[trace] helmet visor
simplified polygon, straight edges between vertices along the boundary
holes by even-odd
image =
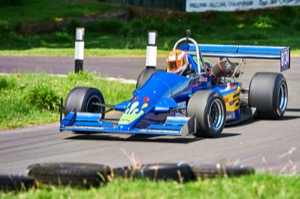
[[[173,72],[178,72],[178,71],[182,65],[183,59],[179,60],[173,61],[170,61],[167,63],[168,71]]]

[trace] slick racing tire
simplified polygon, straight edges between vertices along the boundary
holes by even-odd
[[[104,165],[93,164],[79,163],[44,163],[42,164],[34,164],[29,166],[27,170],[28,176],[35,178],[39,182],[43,184],[60,186],[83,187],[81,188],[95,187],[106,183],[111,172],[111,170],[108,166]]]
[[[252,79],[250,83],[249,90],[249,103],[250,107],[256,107],[256,117],[264,119],[278,119],[282,118],[285,112],[287,106],[288,100],[288,89],[286,80],[282,74],[278,73],[271,73],[261,72],[255,74]]]
[[[229,166],[217,164],[213,165],[206,164],[200,165],[191,165],[191,169],[194,175],[197,179],[217,178],[226,177],[235,177],[245,175],[255,174],[255,169],[251,167],[239,166]]]
[[[224,100],[222,96],[217,92],[205,90],[206,91],[198,91],[193,94],[188,103],[187,110],[187,115],[193,118],[194,117],[196,124],[196,132],[194,135],[197,137],[205,137],[214,138],[219,137],[223,130],[225,124],[226,114],[226,109]]]
[[[142,71],[139,75],[137,80],[136,89],[142,87],[145,83],[151,76],[151,75],[155,73],[155,72],[164,71],[164,70],[153,68],[155,67],[148,67]]]
[[[70,91],[66,99],[64,114],[66,115],[75,109],[76,109],[77,112],[83,112],[98,113],[102,113],[102,118],[104,118],[104,113],[105,109],[103,106],[99,106],[99,104],[105,104],[105,102],[102,93],[98,89],[89,87],[76,87]]]
[[[14,175],[0,175],[0,191],[15,191],[26,190],[34,187],[35,185],[35,180],[32,178],[24,176]]]
[[[149,179],[155,181],[165,180],[166,181],[171,180],[181,182],[187,182],[195,179],[190,167],[189,164],[181,163],[158,163],[156,164],[147,164],[143,165],[139,168],[127,167],[114,168],[113,171],[114,175],[120,177],[131,179],[139,179],[144,178]]]

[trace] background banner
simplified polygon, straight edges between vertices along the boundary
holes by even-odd
[[[195,12],[216,11],[227,11],[244,10],[257,9],[274,7],[285,6],[300,6],[300,0],[186,0],[186,12]]]

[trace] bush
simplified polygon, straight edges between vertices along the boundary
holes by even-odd
[[[52,89],[41,85],[38,85],[33,88],[34,89],[29,90],[25,97],[26,100],[30,103],[34,105],[38,108],[43,110],[44,111],[57,111],[59,110],[60,98],[56,92]]]
[[[296,31],[300,31],[300,22],[299,18],[295,18],[295,19],[291,21],[291,25],[292,29]]]
[[[1,76],[0,77],[0,90],[5,89],[11,89],[15,87],[16,86],[16,82],[12,80],[7,80],[5,77]]]
[[[82,27],[82,24],[77,20],[73,20],[75,19],[71,20],[69,24],[67,25],[66,29],[69,34],[75,34],[76,32],[76,28],[81,27]]]
[[[24,5],[24,4],[23,0],[1,0],[0,3],[1,6],[19,6]]]
[[[52,34],[51,37],[50,37],[47,39],[45,39],[49,41],[49,43],[64,43],[62,44],[68,43],[72,43],[73,45],[74,39],[71,35],[66,32],[56,32]]]
[[[86,28],[89,30],[89,31],[98,33],[99,34],[106,34],[121,35],[126,36],[129,28],[127,26],[124,20],[97,20],[93,22]]]

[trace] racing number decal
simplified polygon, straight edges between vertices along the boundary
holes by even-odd
[[[282,50],[281,50],[280,54],[281,52],[280,59],[281,57],[280,63],[281,69],[280,67],[281,72],[286,70],[290,69],[290,48],[288,48],[290,47],[286,48]]]

